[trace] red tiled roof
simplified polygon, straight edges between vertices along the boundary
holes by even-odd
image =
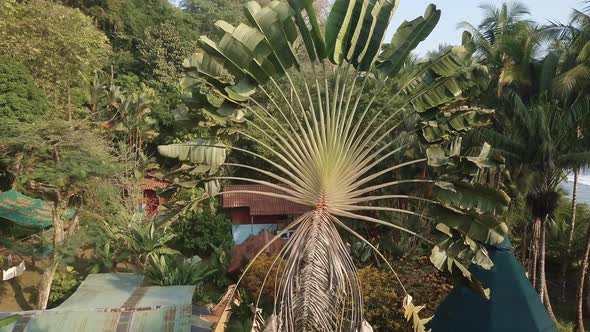
[[[307,207],[281,198],[267,196],[259,194],[239,192],[231,193],[233,191],[252,191],[276,193],[281,194],[285,194],[283,191],[263,185],[228,185],[224,187],[222,203],[223,208],[228,208],[249,207],[251,216],[260,215],[268,216],[273,215],[299,215],[311,210]]]
[[[162,180],[149,176],[145,176],[143,179],[142,184],[142,189],[145,190],[152,190],[166,188],[170,183],[166,181]]]

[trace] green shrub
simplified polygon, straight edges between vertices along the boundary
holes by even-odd
[[[172,230],[175,235],[175,247],[183,253],[193,255],[198,255],[201,257],[208,257],[214,252],[214,248],[221,247],[229,247],[232,243],[232,226],[231,221],[222,215],[213,215],[204,212],[202,213],[189,212],[178,220],[172,225]]]
[[[217,271],[212,269],[202,261],[195,261],[183,257],[179,255],[173,256],[162,256],[158,258],[153,256],[149,259],[145,269],[145,275],[150,279],[153,284],[160,286],[187,285],[200,285],[210,276]]]
[[[151,257],[148,261],[144,271],[146,277],[148,277],[152,284],[160,286],[187,285],[192,285],[196,286],[193,296],[193,303],[203,304],[212,302],[217,300],[222,293],[222,290],[211,287],[217,277],[218,271],[212,266],[203,261],[197,261],[185,258],[179,255],[169,256]]]
[[[2,256],[0,256],[0,269],[6,270],[7,269],[11,267],[8,263],[8,259],[6,257]]]
[[[30,72],[27,67],[12,59],[0,58],[0,118],[14,119],[25,122],[33,122],[46,113],[48,109],[47,99],[43,91],[37,87]]]
[[[385,267],[380,269],[370,266],[359,270],[359,276],[362,288],[365,308],[365,319],[378,331],[403,331],[410,330],[410,324],[406,322],[403,316],[402,302],[405,295],[398,283],[394,274]],[[425,318],[433,315],[436,308],[452,287],[448,282],[430,263],[428,257],[411,258],[407,257],[391,262],[408,293],[414,298],[414,304],[427,306],[421,312],[421,317]]]
[[[362,286],[363,300],[365,307],[365,318],[373,327],[379,331],[383,330],[392,331],[400,331],[404,328],[401,307],[403,296],[396,287],[395,278],[392,274],[369,266],[359,270],[359,278]]]
[[[56,272],[51,288],[48,304],[49,307],[54,307],[60,304],[73,294],[81,282],[81,278],[79,273],[71,266],[67,266],[65,270]]]
[[[157,257],[161,255],[175,255],[179,253],[175,250],[168,247],[168,243],[174,239],[174,234],[171,233],[168,228],[159,226],[153,220],[147,223],[135,222],[133,221],[122,227],[119,225],[110,231],[114,238],[120,240],[118,251],[130,256],[136,263],[143,265],[147,263],[150,258]]]
[[[574,322],[570,321],[566,321],[558,319],[556,323],[558,331],[561,332],[573,332],[574,330]]]
[[[273,262],[275,262],[276,256],[262,255],[256,259],[244,277],[242,284],[244,288],[257,297],[261,290],[263,281],[269,270],[271,271],[262,290],[262,299],[269,301],[274,301],[274,296],[275,282],[281,275],[284,269],[285,263],[283,259],[278,259],[273,267]]]

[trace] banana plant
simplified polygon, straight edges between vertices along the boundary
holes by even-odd
[[[0,318],[0,328],[8,326],[12,324],[14,324],[19,320],[21,316],[19,315],[11,315],[4,317]]]
[[[183,114],[184,121],[199,113],[226,119],[223,123],[240,122],[235,132],[267,151],[263,154],[240,147],[200,141],[159,147],[163,155],[192,162],[196,165],[207,164],[206,155],[217,155],[211,167],[243,168],[260,174],[259,178],[232,176],[211,176],[209,180],[245,181],[274,188],[278,192],[242,191],[258,195],[276,197],[310,207],[310,211],[297,218],[271,241],[278,239],[285,231],[295,231],[278,256],[286,261],[286,271],[274,282],[278,286],[274,308],[276,328],[281,331],[361,331],[363,324],[363,301],[356,268],[348,249],[339,233],[339,229],[349,232],[370,247],[394,270],[374,246],[344,223],[343,219],[372,223],[394,228],[432,243],[443,256],[433,259],[435,265],[477,288],[481,286],[459,262],[469,261],[490,267],[490,261],[480,244],[499,242],[506,233],[501,220],[488,210],[482,215],[480,208],[466,192],[486,187],[485,183],[475,184],[476,178],[490,168],[487,155],[460,157],[455,138],[472,128],[487,125],[492,111],[468,107],[466,100],[489,83],[488,75],[472,65],[474,48],[470,34],[464,33],[463,43],[407,69],[405,63],[413,49],[431,33],[441,17],[441,11],[433,5],[428,6],[423,16],[403,23],[388,44],[383,43],[386,30],[398,4],[398,0],[335,0],[324,29],[320,26],[311,0],[272,1],[264,6],[252,1],[244,6],[248,22],[234,26],[222,20],[215,23],[222,36],[217,42],[204,36],[199,39],[200,50],[184,61],[186,74],[181,83],[187,108]],[[438,243],[399,225],[374,217],[376,211],[421,216],[413,210],[382,206],[378,203],[400,199],[425,202],[446,212],[450,217],[420,216],[440,223],[450,239],[471,239],[459,252],[451,244]],[[404,114],[419,117],[414,132],[425,145],[433,147],[421,158],[392,163],[393,156],[403,155],[404,145],[398,146],[394,136]],[[404,168],[426,163],[445,170],[468,162],[475,166],[466,174],[446,179],[424,178],[392,180],[386,176]],[[409,184],[433,187],[433,196],[379,194],[380,190]],[[422,307],[411,304],[411,296],[406,292],[405,309],[415,331],[422,331],[427,320],[417,314]],[[259,158],[267,167],[226,161],[227,150],[236,154]],[[372,112],[376,96],[386,89],[396,91],[378,112]],[[502,194],[480,195],[486,207],[507,205]],[[293,44],[301,39],[306,51],[304,58],[298,57]],[[361,98],[368,96],[370,101],[359,107]]]

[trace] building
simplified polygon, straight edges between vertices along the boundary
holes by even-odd
[[[158,195],[157,191],[163,189],[167,188],[170,184],[170,182],[161,179],[161,176],[155,172],[149,172],[142,180],[143,204],[143,208],[145,212],[147,221],[148,220],[155,216],[158,212],[161,206],[166,203],[166,199]]]
[[[296,217],[310,210],[308,207],[280,198],[267,196],[251,192],[267,192],[272,193],[283,194],[285,193],[277,189],[262,185],[228,185],[224,187],[222,199],[222,206],[227,212],[231,219],[233,224],[232,231],[233,239],[235,244],[240,244],[251,236],[256,235],[265,230],[273,233],[284,227]]]

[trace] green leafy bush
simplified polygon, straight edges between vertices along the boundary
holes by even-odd
[[[3,256],[0,256],[0,269],[7,269],[11,267],[8,263],[8,259]]]
[[[118,250],[131,256],[136,263],[145,264],[152,258],[162,255],[175,255],[179,253],[175,250],[168,247],[167,243],[173,239],[174,235],[165,227],[158,227],[153,220],[147,223],[135,222],[133,221],[125,226],[112,229],[110,231],[111,236],[118,241],[119,246]]]
[[[394,274],[385,267],[379,269],[372,266],[368,266],[359,270],[359,276],[362,287],[365,310],[365,319],[378,331],[402,331],[409,330],[409,324],[404,320],[402,302],[405,295],[398,283]],[[417,258],[409,257],[391,262],[408,293],[413,297],[415,305],[427,305],[421,312],[421,317],[425,318],[433,315],[436,308],[452,287],[445,278],[435,268],[430,265],[428,257],[421,257]]]
[[[190,212],[178,219],[172,226],[172,230],[175,235],[175,246],[184,253],[192,255],[198,255],[202,257],[209,257],[217,247],[229,247],[232,243],[232,226],[231,221],[222,215],[213,215],[205,212],[201,213]]]
[[[0,58],[0,118],[14,119],[25,122],[33,122],[46,113],[48,109],[47,99],[43,91],[37,87],[30,72],[27,67],[14,60],[5,58]]]
[[[273,301],[274,295],[275,281],[280,278],[281,274],[284,269],[285,263],[283,259],[278,259],[274,265],[272,264],[275,262],[276,256],[262,255],[256,259],[244,277],[242,284],[246,290],[257,297],[262,288],[262,297],[261,298],[269,301]],[[262,284],[268,272],[268,277],[263,289]]]
[[[73,294],[81,282],[81,278],[79,273],[71,266],[67,266],[65,270],[56,272],[53,282],[51,286],[51,291],[49,297],[49,307],[54,307],[60,304]]]
[[[150,279],[153,284],[160,286],[187,285],[200,285],[210,276],[216,272],[203,262],[185,258],[179,255],[173,256],[162,256],[157,257],[151,256],[145,268],[145,275]]]
[[[359,278],[362,286],[363,300],[365,307],[365,318],[372,326],[378,330],[399,331],[403,330],[403,319],[401,310],[401,306],[403,295],[397,288],[395,282],[395,277],[390,273],[378,269],[370,266],[359,270]]]

